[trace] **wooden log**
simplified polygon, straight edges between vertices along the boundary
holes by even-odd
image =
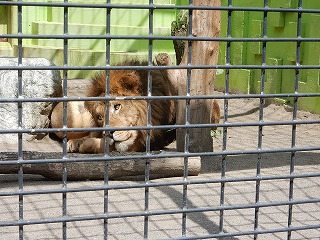
[[[127,160],[114,160],[108,161],[108,171],[109,179],[113,179],[137,176],[144,176],[145,172],[146,160],[142,158],[140,159],[130,159],[130,156],[141,155],[144,153],[120,153],[129,157]],[[68,180],[99,180],[104,178],[105,165],[105,161],[81,161],[79,162],[73,162],[65,163],[67,171]],[[169,157],[159,158],[164,153],[154,152],[155,157],[150,159],[150,174],[151,178],[156,177],[168,177],[183,176],[184,170],[184,157],[167,158]],[[64,163],[34,163],[30,164],[23,164],[23,170],[24,174],[37,174],[53,180],[61,180]],[[40,159],[62,159],[62,153],[50,152],[44,153],[40,152],[24,152],[24,160],[34,160],[35,162]],[[198,175],[201,168],[200,157],[192,157],[188,159],[188,175]],[[21,164],[0,165],[0,174],[11,174],[18,173]],[[0,155],[0,161],[17,161],[17,153],[9,152],[2,152]],[[68,154],[68,158],[76,159],[103,156],[96,154],[77,154]],[[117,156],[121,154],[116,152],[112,152],[109,156]]]

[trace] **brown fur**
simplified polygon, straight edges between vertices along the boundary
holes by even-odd
[[[72,101],[67,103],[67,128],[85,128],[96,127],[95,122],[90,112],[85,108],[85,102],[81,101],[77,101],[73,102]],[[52,112],[50,117],[51,123],[51,128],[63,128],[63,102],[59,102],[54,108]],[[66,135],[67,139],[78,139],[90,135],[90,132],[68,132]],[[56,136],[62,139],[65,133],[62,132],[55,132]]]
[[[147,126],[147,100],[115,100],[109,102],[109,125],[112,127],[122,127]],[[148,96],[148,70],[111,70],[109,75],[110,77],[110,95],[115,96]],[[109,137],[110,150],[127,151],[144,151],[146,147],[147,130],[119,130],[111,133]],[[175,124],[175,109],[173,100],[150,100],[151,112],[151,125],[170,125]],[[104,139],[84,138],[79,140],[69,140],[68,145],[69,151],[90,152],[104,152]],[[174,89],[168,79],[164,78],[160,71],[156,70],[151,70],[152,82],[152,96],[166,96],[175,95]],[[162,149],[174,140],[175,136],[175,131],[169,131],[165,129],[163,130],[150,130],[150,146],[151,150],[157,150]],[[101,101],[89,101],[85,103],[86,108],[90,111],[96,123],[96,126],[104,127],[105,106],[105,102]],[[105,73],[101,73],[93,79],[87,95],[90,97],[105,96],[106,77]],[[142,65],[137,62],[126,62],[122,65]]]

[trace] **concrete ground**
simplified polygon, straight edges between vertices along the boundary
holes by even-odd
[[[156,178],[150,181],[148,196],[148,210],[154,214],[148,217],[148,239],[176,239],[182,236],[183,216],[180,210],[184,208],[183,181],[188,182],[185,203],[188,209],[194,210],[186,214],[186,237],[197,239],[204,237],[214,239],[221,225],[227,239],[239,240],[254,239],[254,235],[250,232],[254,230],[255,216],[255,202],[258,185],[260,207],[258,211],[258,240],[287,239],[289,208],[288,204],[290,188],[290,167],[291,153],[277,153],[261,154],[261,182],[256,182],[258,154],[242,154],[226,157],[225,185],[221,184],[221,170],[216,166],[221,166],[222,156],[211,157],[211,159],[216,171],[189,177]],[[103,191],[104,181],[68,181],[67,188],[73,191],[66,194],[65,208],[69,220],[66,224],[66,239],[104,239],[104,222],[103,217],[105,206],[112,218],[108,219],[107,230],[108,239],[144,239],[145,218],[135,213],[145,214],[146,189],[142,178],[128,178],[110,181],[108,195]],[[292,228],[291,240],[320,239],[320,152],[311,150],[296,153],[293,171],[296,177],[293,181],[293,200],[291,224]],[[23,190],[33,194],[23,195],[23,219],[33,224],[23,226],[24,239],[63,239],[63,223],[58,221],[63,219],[63,206],[62,181],[53,181],[37,175],[24,175]],[[15,194],[19,191],[17,174],[0,175],[0,239],[19,239],[19,227],[10,224],[19,220],[19,196]],[[244,151],[258,149],[258,127],[228,127],[227,144],[227,151]],[[243,123],[259,121],[258,100],[248,99],[229,100],[229,122],[238,122]],[[291,144],[291,126],[281,125],[263,127],[262,149],[274,149],[289,148]],[[320,124],[304,124],[297,126],[296,147],[307,148],[319,148]],[[292,120],[292,112],[286,107],[270,104],[264,108],[264,121],[268,122]],[[48,138],[40,141],[24,144],[25,151],[61,151],[61,145]],[[298,118],[302,120],[317,120],[320,116],[299,110]],[[214,138],[214,152],[222,151],[223,136],[218,133]],[[7,146],[2,142],[2,151],[16,151],[16,146]],[[223,197],[225,210],[221,211],[221,196]],[[50,191],[50,194],[40,194],[44,191]],[[108,204],[104,205],[107,196]],[[79,93],[83,90],[80,86]]]

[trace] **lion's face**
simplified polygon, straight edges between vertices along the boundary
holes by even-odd
[[[142,116],[141,112],[146,110],[146,101],[123,100],[121,101],[109,101],[109,126],[119,128],[127,127],[140,126],[145,125],[146,121],[142,120],[146,118]],[[110,145],[114,144],[115,149],[119,151],[127,151],[134,150],[135,141],[139,135],[139,130],[115,130],[108,133],[109,139],[109,143]],[[105,111],[106,107],[104,102],[95,102],[92,110],[92,114],[96,122],[97,126],[102,127],[105,125]]]
[[[104,127],[106,124],[116,130],[103,134],[108,135],[111,148],[120,151],[144,151],[146,148],[147,136],[149,136],[151,150],[156,150],[161,149],[173,141],[175,134],[167,134],[167,131],[163,130],[151,129],[148,133],[146,130],[120,129],[121,128],[126,128],[142,126],[147,126],[147,119],[148,115],[147,106],[147,101],[134,99],[130,100],[121,100],[124,97],[128,96],[132,97],[139,96],[149,96],[149,91],[148,80],[149,72],[146,70],[110,70],[108,79],[104,71],[92,79],[92,84],[88,91],[87,97],[102,97],[106,96],[106,86],[109,85],[108,90],[108,95],[118,97],[120,100],[104,101],[87,101],[85,105],[92,115],[95,121],[95,126]],[[149,114],[150,122],[152,126],[163,125],[169,125],[174,124],[175,120],[174,100],[153,100],[149,102],[151,110]],[[173,87],[166,77],[159,71],[152,71],[152,96],[170,96],[175,92]],[[136,62],[126,62],[123,66],[131,65],[135,66]],[[108,108],[108,114],[104,113]],[[105,106],[106,102],[108,102],[108,106]],[[99,152],[103,152],[102,147]],[[148,65],[146,63],[140,66]],[[107,121],[104,119],[107,115]]]

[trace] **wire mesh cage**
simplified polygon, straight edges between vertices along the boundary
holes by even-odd
[[[0,239],[316,239],[320,238],[319,155],[320,108],[319,67],[320,33],[318,27],[320,12],[320,2],[304,0],[221,0],[202,1],[198,0],[112,0],[87,2],[82,0],[44,1],[0,1],[0,166]]]

